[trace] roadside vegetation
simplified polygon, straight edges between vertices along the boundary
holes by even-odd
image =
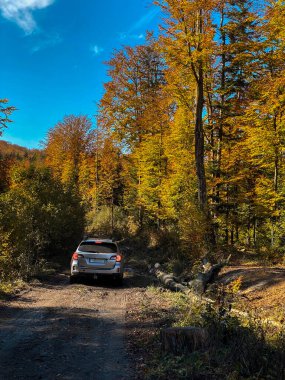
[[[212,379],[226,379],[230,380],[253,379],[283,379],[285,350],[284,341],[284,330],[278,330],[262,321],[257,315],[245,320],[240,319],[230,313],[230,308],[233,303],[233,295],[232,290],[223,294],[215,304],[202,303],[198,301],[192,301],[184,294],[171,292],[156,286],[150,286],[143,295],[135,300],[128,315],[130,350],[136,357],[137,368],[139,379]],[[196,348],[194,340],[188,348],[182,341],[173,340],[172,352],[164,349],[163,345],[162,332],[170,326],[180,327],[185,326],[193,326],[198,327],[205,333],[207,338],[199,346],[199,329],[196,335]],[[134,330],[130,327],[134,325],[139,326]]]
[[[1,281],[6,282],[22,280],[28,280],[34,276],[40,274],[48,269],[47,263],[70,253],[74,246],[82,236],[84,221],[83,211],[78,198],[71,189],[64,189],[59,181],[53,178],[49,169],[30,166],[26,168],[14,168],[10,181],[10,189],[0,196],[0,223],[1,239],[0,243],[1,255],[0,259],[1,271]],[[5,285],[1,290],[5,290]]]
[[[284,195],[285,187],[284,146],[285,140],[285,34],[284,30],[285,4],[280,0],[258,3],[245,0],[188,1],[158,0],[153,3],[164,12],[160,34],[156,36],[149,32],[144,45],[123,48],[115,52],[107,64],[109,78],[99,105],[96,122],[83,115],[68,115],[49,130],[42,151],[23,150],[0,144],[0,295],[10,292],[21,283],[48,271],[60,263],[66,263],[84,232],[122,240],[132,262],[138,255],[142,271],[158,261],[177,275],[198,265],[203,257],[216,262],[232,253],[233,262],[275,263],[284,264],[285,221]],[[223,378],[227,372],[229,379],[258,378],[277,379],[284,369],[280,356],[284,351],[284,336],[251,321],[246,325],[228,314],[219,303],[209,308],[189,303],[183,296],[162,293],[161,297],[168,296],[173,312],[165,324],[194,325],[207,329],[211,335],[208,348],[187,355],[169,356],[162,354],[156,346],[158,335],[145,337],[155,353],[151,370],[145,373],[150,378]],[[0,103],[0,135],[10,122],[16,109],[4,98]],[[157,319],[162,311],[154,309],[153,314]]]

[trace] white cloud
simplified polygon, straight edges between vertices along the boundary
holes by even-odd
[[[33,17],[32,13],[34,10],[46,8],[54,2],[54,0],[0,0],[0,9],[3,17],[9,20],[14,22],[28,34],[32,33],[37,27],[36,21]]]
[[[97,45],[93,45],[90,47],[90,51],[94,54],[92,55],[97,56],[101,54],[101,53],[105,50]]]

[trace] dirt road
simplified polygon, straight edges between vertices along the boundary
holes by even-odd
[[[69,285],[67,276],[63,274],[56,276],[47,282],[35,284],[31,290],[12,301],[0,305],[0,380],[21,379],[61,379],[92,380],[135,379],[133,367],[127,353],[125,341],[125,321],[126,305],[139,290],[130,285],[127,279],[124,287],[118,287],[105,283],[86,283]]]

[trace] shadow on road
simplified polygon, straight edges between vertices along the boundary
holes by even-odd
[[[2,307],[0,311],[0,372],[3,379],[53,379],[83,380],[87,379],[110,380],[129,379],[133,378],[133,369],[128,357],[125,339],[125,323],[126,299],[129,290],[133,285],[133,279],[127,278],[123,288],[117,287],[105,280],[84,282],[80,284],[69,285],[67,276],[61,278],[61,283],[56,279],[51,279],[45,283],[38,284],[30,294],[23,295],[18,301]],[[45,306],[45,301],[52,304]],[[40,299],[43,294],[46,298]]]

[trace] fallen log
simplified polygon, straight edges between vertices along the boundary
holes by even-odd
[[[176,355],[179,355],[187,352],[190,353],[200,349],[206,348],[209,343],[209,335],[206,329],[199,327],[190,326],[186,327],[172,327],[161,330],[161,338],[162,350],[165,352],[170,352]]]
[[[162,266],[158,263],[156,263],[154,267],[153,272],[158,279],[168,288],[173,291],[180,291],[186,293],[190,292],[189,291],[189,288],[180,283],[175,280],[173,274],[168,274],[164,272],[160,269],[161,267]]]
[[[158,263],[155,264],[153,272],[160,281],[168,288],[173,291],[181,291],[188,294],[190,290],[195,293],[200,295],[204,293],[207,287],[207,285],[214,282],[218,276],[218,275],[221,270],[229,261],[230,257],[224,261],[217,264],[213,265],[207,262],[204,266],[204,272],[199,272],[196,278],[187,283],[187,287],[176,280],[178,279],[174,277],[173,274],[167,274],[161,270],[161,265]]]
[[[208,284],[215,282],[216,278],[217,278],[219,273],[221,270],[226,264],[226,262],[222,262],[217,264],[210,266],[210,269],[209,269],[204,272],[199,272],[196,279],[192,280],[193,281],[188,282],[188,286],[197,293],[200,294],[204,293],[206,289]]]
[[[230,256],[227,260],[221,263],[211,266],[210,269],[205,269],[205,273],[199,273],[196,279],[188,282],[188,287],[178,282],[172,274],[168,274],[162,271],[159,263],[155,264],[154,268],[152,271],[161,282],[168,288],[173,291],[180,291],[186,294],[192,301],[196,301],[203,302],[210,304],[214,304],[216,302],[213,299],[203,296],[203,292],[205,291],[205,286],[215,281],[219,273],[223,266],[227,265],[230,258]],[[265,325],[270,325],[278,329],[283,328],[284,324],[272,319],[264,318],[266,319],[261,319],[261,323]],[[238,316],[247,320],[253,317],[247,312],[242,311],[231,307],[230,313]]]

